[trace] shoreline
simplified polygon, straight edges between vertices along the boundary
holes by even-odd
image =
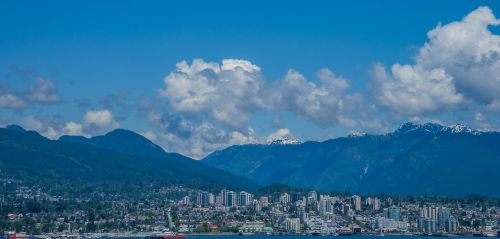
[[[395,234],[393,233],[381,235],[375,234],[356,234],[334,235],[323,235],[299,234],[276,233],[272,234],[237,233],[225,232],[221,233],[218,232],[214,233],[179,233],[187,237],[222,237],[241,236],[246,237],[250,236],[257,237],[287,237],[291,236],[300,237],[314,237],[318,236],[339,237],[384,237],[382,236],[394,237],[465,237],[470,238],[475,237],[486,237],[488,236],[477,236],[473,234],[438,234],[434,235],[412,234]],[[121,234],[105,233],[91,233],[87,234],[66,234],[54,235],[48,234],[38,235],[34,235],[23,237],[16,237],[22,239],[27,239],[38,238],[42,239],[57,238],[61,239],[64,238],[72,238],[76,239],[83,238],[91,239],[108,238],[144,238],[151,233],[126,234],[128,233]],[[497,237],[488,237],[490,238],[499,238]]]

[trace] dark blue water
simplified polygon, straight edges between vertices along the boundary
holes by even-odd
[[[384,238],[391,239],[431,239],[437,237],[414,236],[387,236],[383,237],[377,236],[199,236],[187,235],[187,238],[196,239],[212,239],[216,238],[231,239],[260,239],[267,238],[272,239],[270,238],[291,239],[316,238],[325,238],[348,239],[380,239]],[[451,237],[456,238],[463,239],[474,238],[472,237]]]

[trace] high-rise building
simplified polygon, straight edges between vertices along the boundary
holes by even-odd
[[[438,230],[443,231],[448,231],[447,229],[449,225],[450,221],[451,214],[450,209],[442,207],[438,209],[438,213],[437,226]]]
[[[334,206],[338,199],[338,198],[325,195],[320,195],[319,206],[319,214],[324,217],[325,216],[329,214],[333,214],[334,210]]]
[[[238,193],[238,198],[237,202],[238,206],[249,206],[252,201],[252,194],[249,193],[244,191],[242,191]]]
[[[211,205],[215,204],[215,195],[211,193],[209,193],[208,196],[208,201],[209,205]]]
[[[386,200],[386,205],[388,206],[392,206],[393,202],[392,198],[388,197]]]
[[[420,208],[419,213],[419,217],[422,218],[428,218],[427,208]]]
[[[372,209],[376,211],[379,211],[381,207],[381,203],[380,199],[376,198],[374,198],[373,201]]]
[[[427,218],[431,218],[435,220],[437,220],[438,214],[438,208],[436,207],[427,207],[427,211],[426,216]]]
[[[307,200],[307,204],[313,204],[317,202],[317,192],[315,191],[309,191],[308,193]]]
[[[286,193],[283,193],[280,197],[280,202],[283,204],[287,204],[291,202],[291,198],[289,194],[285,192]]]
[[[352,216],[353,212],[351,204],[342,204],[342,208],[343,214],[344,214],[348,216]]]
[[[203,207],[210,205],[209,200],[209,193],[207,192],[199,192],[197,195],[196,205],[205,206]]]
[[[302,200],[303,197],[302,194],[298,193],[299,192],[294,192],[293,194],[292,192],[291,198],[292,202],[295,202],[299,200]]]
[[[446,231],[452,233],[457,231],[458,223],[455,217],[451,216],[449,221],[447,227]]]
[[[267,207],[269,204],[269,198],[266,196],[261,196],[259,199],[260,204],[265,207]]]
[[[367,197],[365,200],[365,205],[371,207],[372,207],[373,203],[373,199],[371,197]]]
[[[253,200],[252,203],[252,209],[257,212],[260,212],[262,208],[262,207],[261,203],[257,200]]]
[[[219,205],[223,205],[223,201],[222,196],[221,194],[217,195],[215,197],[215,204]]]
[[[431,233],[435,233],[437,230],[436,223],[437,225],[436,220],[428,217],[426,217],[428,218],[422,217],[418,219],[417,223],[417,227],[421,229],[426,233],[430,234]]]
[[[190,197],[188,196],[186,196],[182,198],[180,202],[182,205],[189,205],[190,203]]]
[[[306,207],[303,205],[301,205],[297,207],[296,210],[297,217],[299,218],[301,223],[304,223],[307,219]]]
[[[387,213],[387,217],[396,221],[400,221],[401,219],[401,208],[393,206],[391,206],[390,208],[389,206]]]
[[[301,226],[299,218],[287,218],[285,221],[285,227],[286,231],[291,232],[297,233],[300,232]]]
[[[361,211],[361,197],[357,195],[355,195],[353,196],[352,197],[353,204],[355,211]]]
[[[222,203],[222,205],[229,207],[233,207],[236,206],[236,193],[225,189],[221,191]]]

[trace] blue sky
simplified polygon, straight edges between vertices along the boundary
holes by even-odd
[[[198,158],[214,150],[238,143],[260,143],[289,134],[304,140],[322,140],[345,135],[352,131],[382,133],[393,129],[405,121],[436,121],[445,124],[463,123],[485,130],[497,130],[500,102],[496,95],[500,80],[496,63],[500,61],[498,29],[494,14],[500,15],[500,3],[496,1],[250,1],[185,2],[148,1],[1,1],[0,6],[0,124],[17,123],[53,138],[63,134],[97,135],[119,127],[141,132],[168,150],[180,152]],[[440,24],[441,28],[432,40],[427,34]],[[190,73],[175,65],[185,60]],[[471,13],[470,21],[462,20]],[[485,5],[488,10],[477,9]],[[205,66],[211,62],[217,66]]]

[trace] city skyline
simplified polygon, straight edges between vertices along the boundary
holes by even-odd
[[[345,0],[238,1],[84,0],[0,0],[0,239],[186,239],[287,237],[292,239],[312,236],[377,238],[383,236],[423,238],[434,237],[500,237],[500,0],[349,1]]]

